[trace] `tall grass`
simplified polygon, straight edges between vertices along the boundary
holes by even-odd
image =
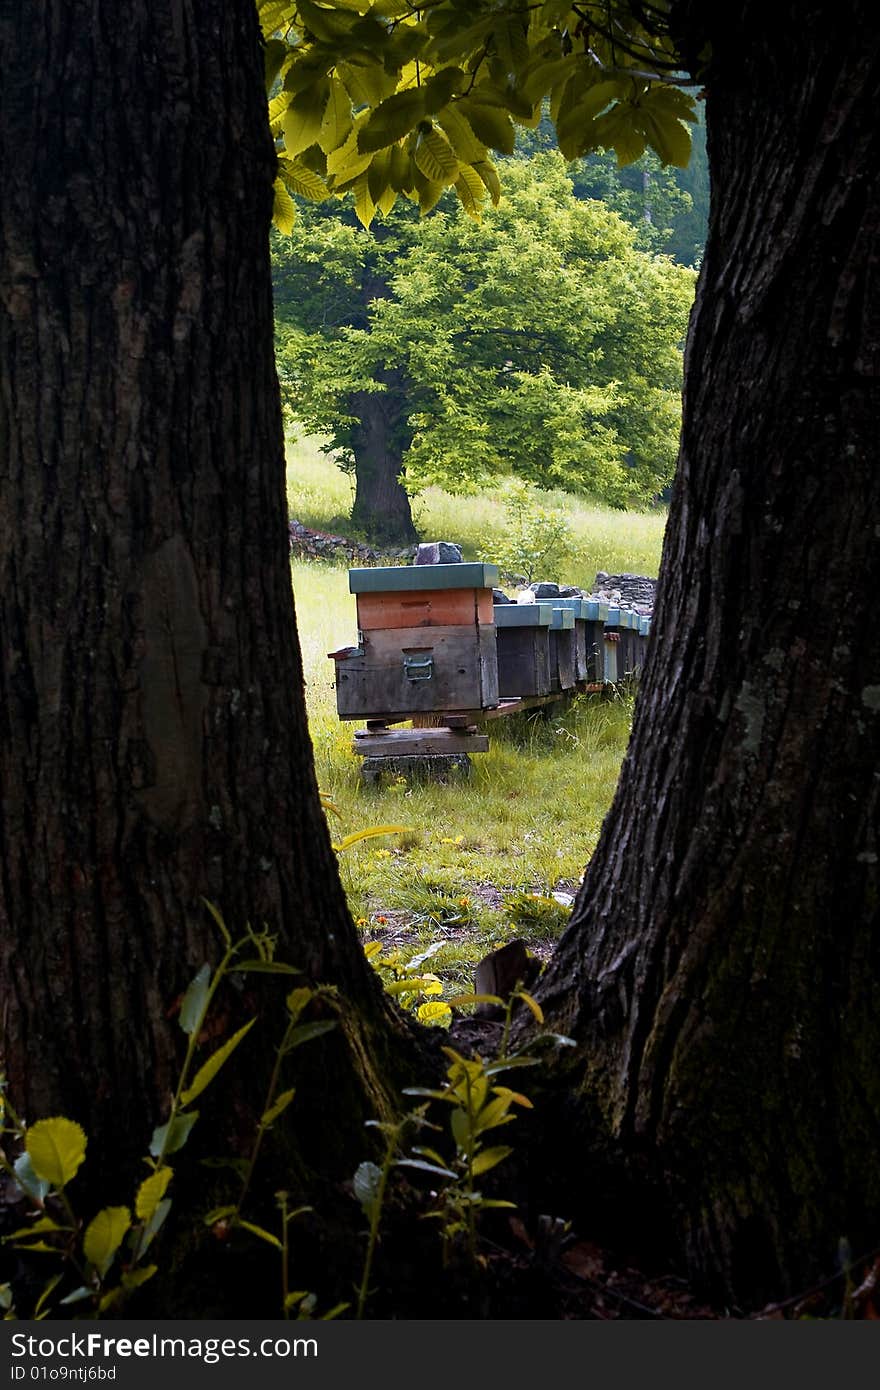
[[[574,535],[573,555],[565,576],[552,576],[583,587],[590,587],[597,571],[638,573],[653,576],[657,574],[666,516],[665,511],[621,512],[561,491],[542,493],[543,503],[563,510]],[[433,486],[412,501],[418,531],[428,539],[449,539],[461,544],[466,559],[490,558],[504,534],[506,525],[504,507],[496,494],[461,498]],[[325,455],[319,452],[319,441],[305,438],[288,445],[288,498],[292,516],[315,529],[346,532],[352,499],[351,480]]]

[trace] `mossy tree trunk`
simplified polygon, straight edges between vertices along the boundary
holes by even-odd
[[[543,994],[551,1019],[580,1043],[567,1072],[583,1102],[587,1134],[651,1184],[655,1210],[671,1217],[693,1269],[751,1300],[798,1286],[835,1267],[838,1240],[866,1250],[880,1239],[880,844],[880,625],[880,472],[877,467],[880,198],[880,133],[875,112],[880,69],[880,24],[866,4],[847,7],[846,21],[829,27],[827,7],[818,4],[766,7],[751,4],[720,9],[693,3],[683,15],[716,54],[705,82],[713,199],[709,238],[689,339],[682,445],[648,661],[619,790]]]
[[[382,1106],[380,1074],[400,1035],[364,958],[348,914],[318,797],[307,727],[288,562],[282,429],[274,361],[268,236],[275,157],[267,125],[260,40],[253,0],[133,0],[123,14],[108,0],[78,0],[48,9],[1,0],[0,167],[0,766],[0,982],[3,1069],[18,1107],[29,1117],[66,1112],[123,1154],[144,1152],[151,1124],[161,1118],[182,1052],[173,1006],[197,968],[220,953],[203,898],[217,904],[235,935],[248,923],[278,935],[278,955],[360,1001],[347,1050],[329,1045],[321,1078],[351,1109],[345,1121],[360,1148],[358,1121]]]

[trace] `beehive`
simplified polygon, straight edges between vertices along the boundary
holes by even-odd
[[[549,637],[553,611],[549,604],[537,603],[533,604],[497,604],[494,609],[497,645],[499,694],[502,699],[516,699],[548,694],[551,690],[550,641]]]
[[[356,596],[359,646],[335,653],[337,706],[339,718],[398,719],[415,714],[472,711],[498,706],[498,677],[492,590],[498,583],[498,569],[493,564],[451,564],[353,569],[349,573],[349,590]]]
[[[572,608],[553,606],[551,610],[550,641],[550,674],[552,691],[564,691],[572,688],[576,681],[575,670],[576,666],[575,647],[575,618]]]

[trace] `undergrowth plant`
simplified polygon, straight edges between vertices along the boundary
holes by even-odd
[[[275,938],[249,929],[235,942],[215,906],[206,903],[222,939],[224,954],[214,970],[206,962],[198,971],[181,999],[177,1021],[188,1041],[166,1121],[154,1129],[144,1161],[150,1172],[134,1189],[132,1205],[106,1206],[88,1219],[77,1211],[70,1188],[87,1157],[88,1138],[79,1123],[61,1115],[26,1124],[10,1103],[5,1079],[0,1082],[0,1168],[12,1181],[29,1210],[27,1222],[3,1239],[23,1253],[53,1255],[61,1267],[52,1274],[35,1302],[32,1317],[43,1320],[56,1308],[87,1304],[95,1318],[122,1307],[130,1296],[158,1273],[158,1265],[146,1259],[171,1210],[174,1169],[168,1159],[184,1148],[200,1115],[195,1105],[257,1022],[250,1018],[197,1066],[197,1052],[207,1016],[220,985],[234,974],[262,973],[296,977],[300,970],[275,958]],[[279,1093],[282,1061],[292,1050],[336,1026],[334,1020],[299,1021],[307,1005],[319,997],[333,997],[330,988],[301,986],[287,995],[287,1021],[236,1202],[208,1213],[207,1225],[236,1225],[280,1250],[284,1258],[284,1316],[308,1295],[291,1300],[286,1285],[289,1222],[305,1209],[282,1210],[282,1239],[247,1219],[241,1214],[265,1134],[294,1098],[293,1089]],[[15,1315],[11,1289],[0,1289],[0,1304],[7,1318]],[[60,1297],[65,1280],[75,1285]],[[12,1159],[7,1151],[14,1146],[21,1151]]]

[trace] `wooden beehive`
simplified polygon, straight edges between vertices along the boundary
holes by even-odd
[[[588,642],[587,617],[587,604],[580,596],[552,598],[552,607],[570,608],[574,617],[574,673],[576,682],[585,682],[596,678],[591,676],[590,649]],[[595,670],[595,662],[591,668]]]
[[[497,644],[499,695],[502,699],[516,699],[544,695],[551,692],[550,646],[549,636],[552,619],[552,610],[549,604],[497,604],[494,609]]]
[[[499,700],[492,588],[499,582],[496,565],[462,563],[431,566],[409,566],[354,569],[349,572],[349,589],[356,597],[359,634],[358,647],[335,653],[337,708],[340,719],[400,719],[414,714],[447,713],[495,708]]]
[[[576,683],[575,668],[575,620],[573,610],[567,607],[555,607],[555,601],[551,611],[550,640],[550,674],[552,691],[561,691],[571,689]]]

